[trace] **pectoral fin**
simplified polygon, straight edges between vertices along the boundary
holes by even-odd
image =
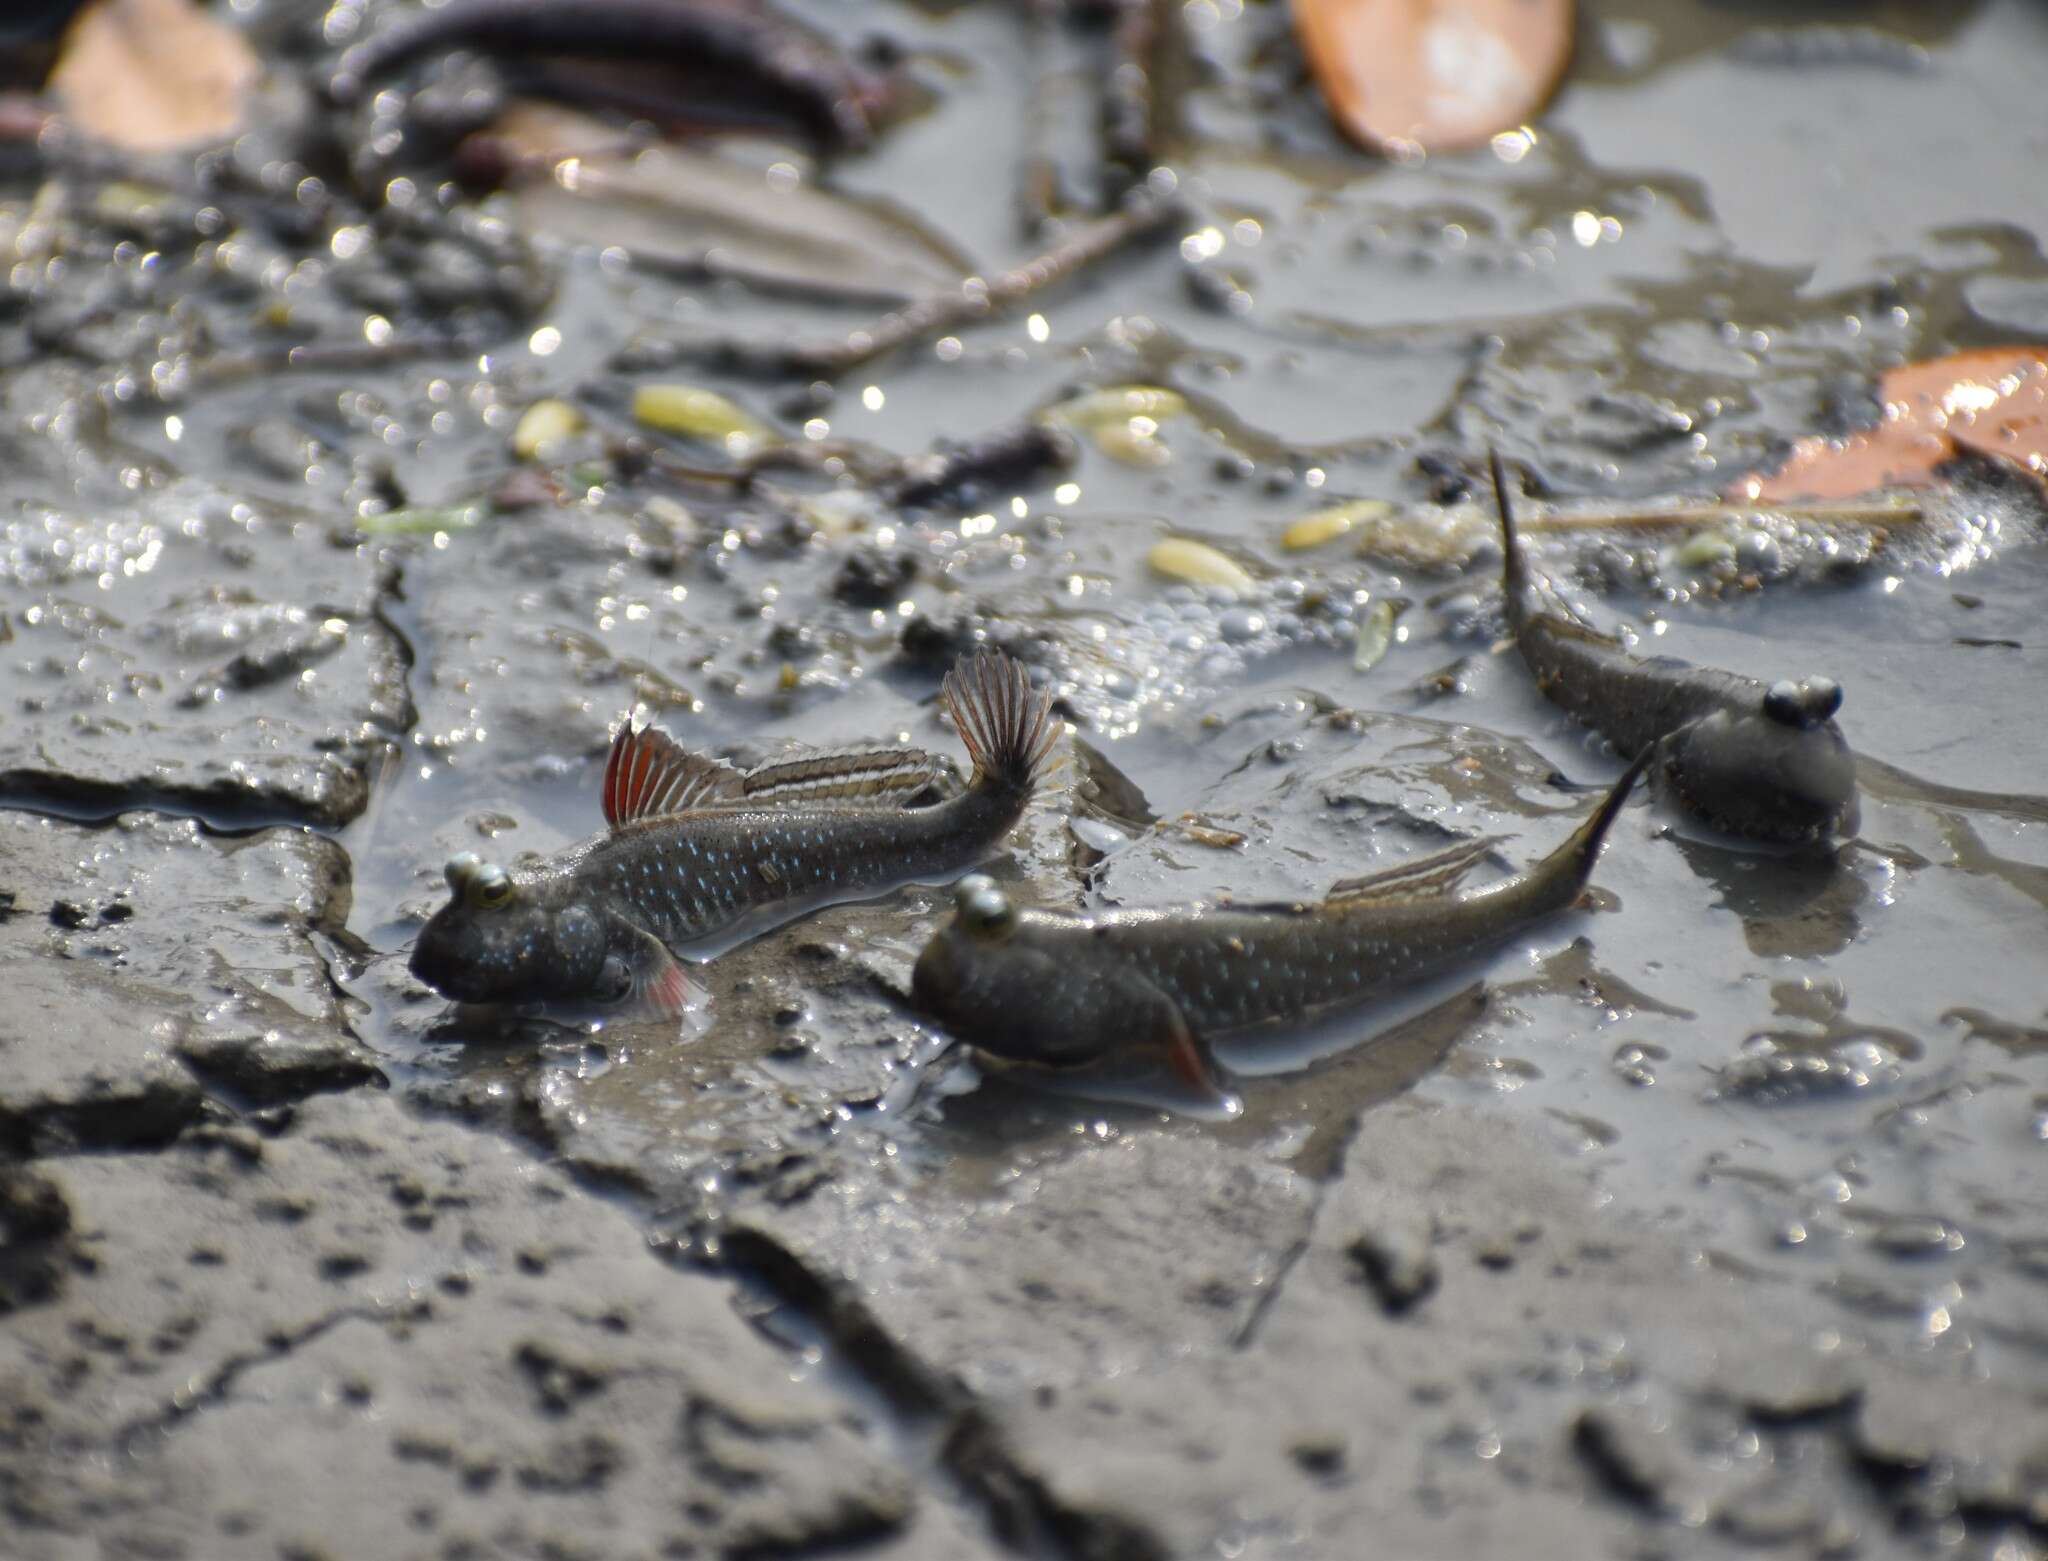
[[[702,992],[690,979],[684,966],[658,939],[643,931],[637,931],[629,948],[607,955],[605,969],[606,985],[627,1017],[668,1020],[679,1017],[696,1004]]]
[[[1154,1040],[1163,1048],[1168,1065],[1175,1077],[1199,1096],[1203,1104],[1233,1117],[1243,1110],[1242,1100],[1225,1085],[1215,1062],[1178,1007],[1162,995],[1156,1012]]]

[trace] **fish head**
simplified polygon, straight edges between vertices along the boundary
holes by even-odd
[[[601,917],[575,901],[559,903],[533,883],[522,880],[466,851],[451,859],[444,870],[452,897],[428,921],[415,943],[409,967],[414,975],[450,998],[467,1002],[508,1002],[566,1000],[608,995],[599,990],[604,978],[608,936]]]
[[[1833,718],[1842,701],[1842,690],[1831,678],[1815,677],[1798,682],[1782,680],[1769,686],[1751,708],[1733,704],[1692,722],[1667,737],[1663,770],[1691,810],[1730,833],[1759,840],[1795,842],[1854,832],[1858,817],[1854,756]]]
[[[955,916],[928,941],[913,969],[912,999],[921,1010],[951,1028],[956,1015],[972,1019],[974,1001],[1005,968],[1005,950],[1014,937],[1019,918],[1016,907],[987,874],[970,874],[955,885]]]
[[[956,884],[954,915],[922,949],[913,971],[912,996],[915,1006],[958,1038],[979,1046],[1040,1010],[1044,984],[1057,974],[1023,929],[1023,919],[1013,901],[985,874],[970,874]],[[998,1043],[989,1048],[1014,1055]]]
[[[1039,913],[1020,911],[989,876],[974,873],[956,885],[954,916],[926,944],[913,968],[913,1006],[959,1040],[1000,1058],[1065,1067],[1094,1060],[1104,1049],[1103,1035],[1117,1030],[1121,1017],[1113,983],[1105,983],[1098,961],[1060,936]]]

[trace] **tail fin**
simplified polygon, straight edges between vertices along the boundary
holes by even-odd
[[[1653,742],[1638,754],[1592,814],[1571,836],[1532,870],[1530,877],[1553,880],[1560,888],[1569,887],[1568,900],[1586,886],[1608,830],[1657,751],[1658,744]]]
[[[1503,563],[1503,588],[1509,621],[1518,631],[1527,610],[1529,583],[1509,496],[1509,485],[1504,466],[1497,449],[1490,446],[1488,451],[1491,474],[1502,533]]]
[[[958,662],[943,682],[940,698],[973,762],[973,787],[989,786],[1027,792],[1034,786],[1059,730],[1051,715],[1049,694],[1033,691],[1025,667],[1004,653],[986,650]]]

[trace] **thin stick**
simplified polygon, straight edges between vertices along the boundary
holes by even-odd
[[[442,358],[476,358],[488,352],[493,342],[484,338],[400,337],[381,345],[349,341],[313,342],[196,359],[192,372],[192,388],[205,388],[268,375],[298,371],[313,372],[355,371]]]
[[[1560,532],[1609,529],[1663,529],[1744,521],[1759,516],[1774,516],[1811,523],[1871,527],[1918,523],[1925,518],[1921,506],[1874,503],[1827,504],[1823,503],[1791,504],[1748,503],[1744,504],[1716,504],[1618,512],[1580,511],[1560,512],[1517,520],[1520,530]]]
[[[769,347],[731,339],[679,344],[680,355],[703,359],[732,371],[831,380],[901,348],[959,327],[985,321],[1065,280],[1185,216],[1176,202],[1138,199],[1113,215],[1091,222],[1036,257],[987,279],[973,277],[891,312],[838,341],[787,344]]]
[[[1048,149],[1050,118],[1053,108],[1048,62],[1055,19],[1062,9],[1061,0],[1026,0],[1023,19],[1027,56],[1032,66],[1032,90],[1023,110],[1022,140],[1024,153],[1019,171],[1015,203],[1020,232],[1028,239],[1040,240],[1058,205],[1060,179],[1056,160]]]
[[[1144,180],[1156,158],[1155,83],[1164,35],[1163,0],[1116,0],[1112,31],[1110,68],[1104,87],[1102,111],[1106,177],[1112,182],[1105,196],[1113,201],[1125,189]]]

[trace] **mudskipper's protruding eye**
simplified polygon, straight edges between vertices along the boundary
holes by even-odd
[[[1806,679],[1802,686],[1804,703],[1809,719],[1816,725],[1831,718],[1840,708],[1843,698],[1842,688],[1833,679],[1817,676]]]
[[[1799,683],[1783,680],[1773,683],[1765,693],[1764,710],[1767,716],[1780,724],[1797,728],[1808,728],[1821,725],[1831,718],[1842,705],[1841,687],[1832,679],[1816,676]]]
[[[512,881],[502,868],[494,864],[481,864],[471,880],[469,895],[474,903],[484,908],[495,908],[503,905],[511,898],[513,891]]]
[[[963,925],[976,934],[995,934],[1008,929],[1016,921],[1016,910],[988,875],[975,874],[962,879],[956,888],[956,911]]]
[[[474,852],[462,852],[449,859],[444,869],[444,875],[450,889],[458,896],[464,895],[483,863]]]

